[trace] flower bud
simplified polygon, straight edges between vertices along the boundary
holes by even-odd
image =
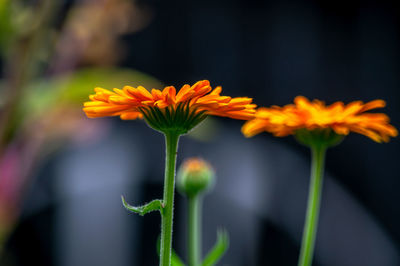
[[[208,189],[213,185],[215,173],[209,163],[200,158],[190,158],[183,163],[179,169],[177,176],[177,188],[180,193],[189,197],[192,197]]]

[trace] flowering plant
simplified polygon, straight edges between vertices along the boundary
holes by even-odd
[[[283,107],[275,106],[268,108],[259,108],[256,113],[254,119],[246,122],[242,128],[243,134],[248,138],[264,131],[272,133],[274,136],[281,137],[289,135],[294,135],[299,142],[309,147],[312,152],[311,179],[309,193],[307,211],[298,266],[311,266],[314,248],[317,228],[322,190],[325,155],[327,148],[337,145],[342,139],[352,131],[366,136],[377,142],[388,142],[390,138],[398,135],[396,128],[389,124],[389,120],[388,116],[382,113],[370,113],[366,111],[386,106],[384,100],[375,100],[364,104],[362,101],[356,101],[345,105],[341,102],[332,103],[332,105],[326,106],[324,102],[317,100],[311,102],[303,96],[299,96],[294,99],[294,104],[290,104]]]
[[[174,86],[165,87],[162,91],[152,88],[151,92],[140,86],[136,88],[127,86],[122,89],[106,90],[102,88],[95,88],[96,94],[90,96],[91,101],[85,102],[83,110],[89,118],[109,116],[118,116],[124,120],[144,119],[150,127],[164,134],[166,142],[166,156],[164,190],[163,199],[152,201],[144,206],[136,207],[131,206],[122,198],[124,206],[129,210],[143,215],[152,211],[160,211],[162,223],[161,230],[160,265],[166,266],[171,264],[171,254],[174,198],[175,176],[175,168],[178,143],[180,136],[187,133],[202,121],[209,115],[213,115],[245,120],[253,118],[255,111],[256,105],[252,103],[252,99],[245,97],[232,98],[228,96],[221,96],[222,87],[211,88],[209,81],[204,80],[198,82],[191,86],[186,84],[177,92]]]

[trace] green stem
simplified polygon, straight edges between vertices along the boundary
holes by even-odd
[[[312,169],[309,190],[308,203],[305,224],[304,226],[302,242],[298,266],[311,266],[313,257],[318,221],[320,206],[322,188],[323,180],[323,173],[326,149],[325,145],[315,145],[311,147],[312,151]]]
[[[199,266],[201,253],[201,215],[200,211],[201,205],[201,199],[199,195],[195,195],[188,198],[189,210],[189,237],[188,241],[189,247],[189,266]]]
[[[164,183],[163,206],[162,215],[161,239],[160,254],[161,254],[160,261],[160,266],[171,266],[172,229],[173,231],[173,214],[174,196],[175,176],[175,172],[176,158],[179,138],[180,134],[173,132],[165,132],[166,150],[165,180]]]

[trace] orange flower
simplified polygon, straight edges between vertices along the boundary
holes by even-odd
[[[95,88],[96,94],[90,96],[91,101],[85,102],[83,110],[89,118],[111,116],[120,116],[121,119],[128,120],[139,118],[143,118],[144,113],[144,109],[153,108],[164,110],[167,106],[173,111],[177,109],[179,105],[186,104],[190,112],[196,114],[202,111],[208,115],[222,116],[237,119],[247,120],[253,118],[256,105],[251,103],[252,99],[247,97],[233,98],[226,96],[221,96],[221,87],[216,87],[213,91],[208,80],[196,82],[193,86],[185,84],[177,93],[175,87],[169,86],[162,91],[153,88],[150,92],[141,86],[135,88],[126,85],[122,90],[118,89],[113,89],[113,91],[106,90],[102,88]]]
[[[299,96],[294,99],[294,104],[290,104],[283,107],[275,106],[268,108],[259,108],[256,113],[255,119],[249,121],[243,126],[242,131],[246,137],[250,137],[264,131],[269,132],[277,136],[281,137],[296,133],[300,129],[312,130],[317,129],[332,129],[337,135],[348,135],[350,131],[365,135],[377,142],[388,142],[390,137],[395,137],[398,133],[396,129],[390,124],[388,116],[382,113],[365,113],[369,110],[384,107],[386,103],[382,100],[376,100],[366,103],[359,101],[352,102],[346,105],[341,102],[332,103],[332,105],[326,106],[324,102],[317,100],[311,102],[303,96]]]

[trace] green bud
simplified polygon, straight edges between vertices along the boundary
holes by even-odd
[[[198,194],[207,190],[214,184],[215,173],[209,163],[200,158],[190,158],[183,163],[179,169],[177,176],[177,186],[178,190],[181,194],[186,196],[191,197],[198,195]]]

